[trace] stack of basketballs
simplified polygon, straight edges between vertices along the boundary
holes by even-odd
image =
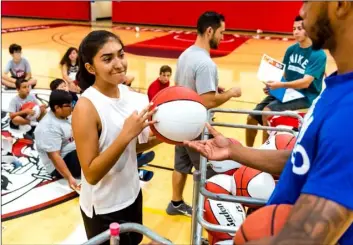
[[[250,241],[273,235],[279,232],[285,221],[289,213],[291,205],[273,205],[264,207],[244,204],[212,200],[205,197],[204,208],[204,219],[210,223],[223,226],[233,226],[239,230],[235,233],[227,233],[208,230],[208,236],[209,244],[215,245],[228,244],[233,244],[240,245]],[[240,163],[229,160],[224,161],[211,161],[208,163],[218,174],[207,180],[205,187],[208,191],[218,194],[226,194],[268,200],[274,189],[279,176],[274,175],[244,166]],[[267,141],[259,148],[264,149],[272,149],[276,150],[289,149],[293,149],[296,138],[293,134],[278,132],[271,135]],[[233,143],[239,144],[241,143],[233,139]]]

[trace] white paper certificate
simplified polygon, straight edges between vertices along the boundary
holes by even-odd
[[[282,63],[276,60],[265,54],[264,54],[261,60],[257,76],[259,80],[264,82],[273,81],[281,81],[285,70],[285,64]]]

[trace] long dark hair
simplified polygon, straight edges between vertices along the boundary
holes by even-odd
[[[98,31],[93,31],[88,34],[82,41],[79,47],[79,70],[76,75],[76,79],[78,82],[80,89],[81,87],[82,92],[94,84],[95,80],[95,76],[87,71],[85,64],[86,63],[93,65],[93,58],[109,39],[114,39],[120,43],[123,49],[124,47],[123,43],[120,38],[120,37],[113,33],[108,31],[102,30],[96,30]]]
[[[77,48],[73,47],[72,47],[68,48],[68,49],[62,58],[60,62],[60,64],[62,67],[65,63],[68,67],[71,65],[71,61],[69,57],[72,51],[76,51],[78,54],[78,52]],[[76,63],[76,65],[78,61],[77,59]]]

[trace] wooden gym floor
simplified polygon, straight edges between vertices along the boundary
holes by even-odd
[[[38,88],[48,88],[49,82],[54,79],[61,76],[58,64],[62,56],[69,46],[78,47],[83,37],[92,30],[103,27],[71,26],[66,26],[46,29],[8,33],[2,35],[2,69],[10,58],[8,48],[11,43],[19,43],[23,48],[23,57],[27,58],[31,64],[33,77],[38,78]],[[79,209],[78,198],[76,198],[61,204],[26,216],[10,220],[2,223],[3,244],[65,244],[81,243],[85,241],[83,225]],[[265,53],[281,61],[287,47],[294,43],[289,41],[250,39],[227,56],[213,59],[218,64],[220,85],[226,88],[239,85],[242,89],[242,97],[228,102],[221,108],[244,109],[252,109],[264,96],[261,82],[257,80],[256,74],[261,57]],[[171,197],[171,182],[172,174],[171,170],[154,167],[145,167],[155,173],[153,179],[143,185],[144,203],[144,225],[177,244],[190,244],[191,219],[183,216],[169,216],[164,212]],[[145,91],[150,83],[158,77],[159,67],[165,64],[170,65],[175,70],[176,59],[144,57],[127,53],[128,65],[128,73],[136,76],[133,86]],[[126,45],[165,35],[167,32],[143,31],[138,38],[132,30],[121,30],[112,29],[112,23],[102,21],[99,25],[120,35]],[[154,149],[156,156],[152,164],[158,166],[169,168],[173,168],[174,149],[172,145],[162,144]],[[60,23],[69,23],[68,21],[2,18],[2,28],[10,28]],[[216,122],[239,123],[245,123],[246,115],[223,114],[216,114]],[[245,132],[241,129],[234,129],[218,128],[228,136],[235,138],[245,144]],[[186,202],[192,203],[192,176],[190,176],[186,184],[184,197]],[[327,75],[335,70],[335,65],[331,56],[327,52],[328,58]],[[256,145],[260,144],[262,138],[258,137],[256,141]]]

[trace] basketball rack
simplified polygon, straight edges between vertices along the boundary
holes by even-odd
[[[148,228],[140,224],[136,223],[122,223],[124,224],[120,224],[120,234],[124,233],[133,232],[139,233],[150,238],[150,239],[160,243],[164,245],[173,245],[173,243],[157,234]],[[81,245],[98,245],[110,240],[110,231],[109,229],[105,231],[90,239],[86,242]],[[120,244],[123,245],[125,244]]]
[[[206,221],[203,217],[204,203],[205,197],[213,200],[229,202],[252,205],[257,205],[262,206],[266,204],[267,200],[259,199],[248,197],[238,196],[223,194],[215,194],[205,189],[207,165],[207,159],[201,155],[200,160],[200,165],[199,170],[195,170],[193,173],[194,188],[193,186],[193,209],[191,226],[191,238],[190,244],[197,245],[202,245],[202,227],[210,231],[214,231],[226,233],[236,233],[239,227],[224,226],[212,224]],[[218,112],[223,113],[244,114],[253,115],[284,116],[293,117],[299,119],[299,129],[303,123],[303,118],[298,113],[293,111],[277,112],[268,111],[246,110],[218,109],[212,109],[208,111],[208,121],[211,126],[216,126],[232,128],[254,129],[281,132],[288,132],[297,135],[295,130],[283,127],[275,127],[239,124],[235,124],[212,122],[212,118],[213,114]],[[209,133],[206,127],[202,134],[201,140],[205,140],[209,139]]]

